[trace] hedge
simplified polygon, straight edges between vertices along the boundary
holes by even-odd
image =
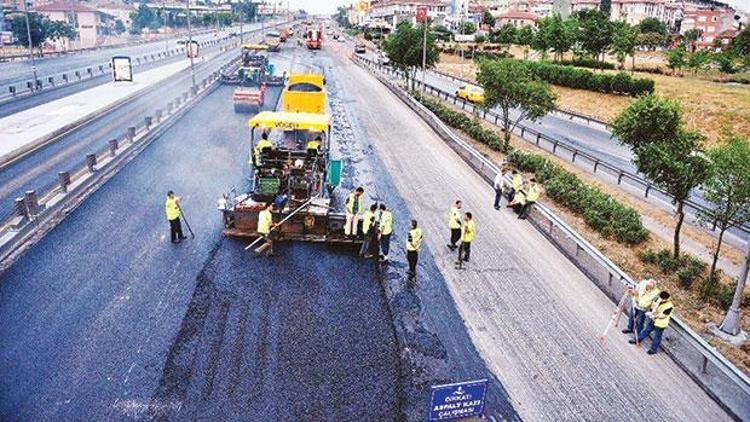
[[[609,62],[605,62],[589,58],[578,58],[573,60],[562,60],[554,62],[553,64],[574,66],[577,67],[583,67],[597,69],[606,69],[611,70],[615,69],[615,65]]]
[[[642,225],[639,214],[634,209],[620,203],[597,188],[588,186],[574,174],[561,168],[539,154],[527,153],[516,150],[509,153],[508,161],[521,171],[533,172],[538,181],[545,187],[548,196],[557,203],[582,216],[586,224],[607,238],[615,238],[618,242],[630,245],[641,243],[648,238],[648,232]],[[464,113],[455,111],[437,101],[415,92],[415,98],[436,115],[449,126],[463,131],[477,141],[487,145],[492,149],[508,153],[503,147],[503,140],[495,131],[484,128],[477,119],[472,119]]]
[[[540,62],[526,61],[527,65],[536,76],[549,83],[572,88],[589,90],[599,92],[635,96],[654,92],[654,80],[645,78],[634,78],[626,72],[612,73],[595,73],[591,71],[570,66],[555,64],[548,62]]]

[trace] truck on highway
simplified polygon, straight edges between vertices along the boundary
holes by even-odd
[[[281,42],[286,42],[290,34],[290,32],[288,28],[282,28],[279,32],[280,36],[279,38]]]
[[[317,49],[321,49],[322,43],[322,30],[319,28],[311,28],[306,29],[305,39],[306,37],[306,45],[308,49],[313,50]]]
[[[264,42],[268,47],[268,51],[275,52],[280,51],[280,35],[279,31],[268,31],[265,35]]]
[[[333,194],[340,181],[341,173],[341,162],[330,158],[330,138],[332,115],[323,112],[326,100],[323,76],[318,74],[290,74],[288,83],[281,95],[281,110],[276,112],[264,111],[249,120],[251,146],[250,161],[253,172],[251,187],[248,192],[238,194],[236,190],[223,195],[218,204],[223,220],[225,236],[258,238],[257,228],[260,211],[273,204],[273,221],[275,225],[272,234],[274,240],[292,240],[346,244],[359,244],[363,239],[346,237],[344,233],[345,213],[334,209]],[[256,141],[261,133],[272,143],[259,149]]]
[[[241,47],[242,61],[235,75],[221,77],[222,81],[227,84],[240,85],[233,91],[232,100],[235,112],[258,112],[264,103],[266,90],[268,85],[276,85],[280,86],[284,84],[284,77],[275,75],[275,66],[269,62],[267,52],[268,46],[257,44],[246,44]]]

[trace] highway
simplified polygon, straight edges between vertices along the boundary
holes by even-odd
[[[393,211],[395,223],[392,263],[380,266],[360,259],[350,250],[307,244],[280,244],[274,258],[257,258],[242,249],[246,242],[223,238],[216,200],[232,186],[247,188],[248,116],[232,112],[229,86],[216,89],[0,275],[0,391],[0,420],[425,420],[431,385],[482,378],[490,380],[485,415],[496,420],[728,420],[728,416],[663,352],[651,358],[616,333],[602,346],[596,338],[612,310],[612,302],[530,224],[491,207],[492,190],[414,113],[369,74],[350,62],[347,48],[330,43],[317,53],[287,45],[270,59],[281,69],[324,72],[333,116],[333,155],[343,160],[343,186],[336,192],[339,198],[357,185],[365,188],[366,204],[381,200]],[[57,159],[60,166],[77,157],[137,114],[95,122],[91,133],[36,152],[18,173],[36,181],[58,171],[45,161]],[[446,210],[459,197],[475,215],[478,231],[469,268],[463,272],[453,269],[454,255],[446,250]],[[197,237],[171,245],[163,210],[165,192],[172,189],[182,196],[185,215]],[[403,245],[409,219],[417,218],[426,235],[415,284],[406,281]],[[173,98],[175,87],[165,84],[167,95],[160,91],[132,108],[147,113]],[[2,183],[11,198],[13,176]]]

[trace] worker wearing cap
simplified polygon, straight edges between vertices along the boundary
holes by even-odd
[[[261,156],[262,151],[267,148],[273,148],[273,143],[268,140],[268,135],[265,131],[261,137],[261,139],[256,145],[254,149],[253,156],[253,165],[256,166],[259,164]]]
[[[387,210],[386,204],[380,204],[380,230],[378,238],[381,247],[382,261],[388,261],[389,257],[388,257],[390,246],[390,240],[393,228],[393,217],[391,212]]]
[[[350,192],[347,197],[345,206],[346,210],[346,219],[344,231],[347,237],[357,237],[358,225],[360,217],[364,211],[363,202],[363,196],[364,190],[362,187],[358,187],[355,191]]]
[[[318,135],[315,139],[311,140],[307,143],[306,148],[308,156],[313,157],[318,155],[320,149],[321,143],[322,138]]]
[[[650,312],[645,313],[649,320],[644,329],[639,332],[637,342],[634,338],[629,341],[632,345],[642,342],[653,330],[654,334],[652,341],[651,346],[647,353],[650,355],[657,353],[659,347],[662,339],[663,332],[668,326],[674,310],[674,305],[671,300],[670,294],[662,290],[652,304]]]
[[[475,236],[476,229],[471,211],[464,214],[464,220],[461,233],[461,244],[459,248],[457,265],[462,263],[460,261],[469,262],[471,248],[471,244]]]
[[[456,200],[454,206],[450,208],[448,219],[448,227],[450,230],[450,242],[447,246],[453,251],[458,247],[457,244],[461,237],[461,230],[462,222],[460,212],[462,206],[462,202],[460,200]]]
[[[169,190],[167,196],[165,203],[165,213],[170,225],[170,234],[172,243],[178,243],[182,240],[186,239],[182,232],[180,217],[181,215],[181,209],[180,198],[175,195],[173,191]]]
[[[652,279],[645,279],[640,282],[633,288],[628,288],[625,293],[632,296],[632,302],[630,310],[628,314],[628,324],[626,329],[621,332],[626,334],[633,333],[635,328],[635,333],[640,333],[644,326],[645,312],[651,308],[652,302],[659,296],[659,291],[656,287],[656,281]]]
[[[264,243],[255,250],[256,255],[260,255],[266,251],[267,256],[274,256],[273,247],[273,240],[271,235],[271,231],[273,227],[272,216],[271,212],[274,204],[270,203],[258,214],[257,230],[258,236],[264,238]]]
[[[527,186],[524,188],[525,202],[522,207],[518,219],[526,219],[530,210],[532,205],[536,203],[538,199],[542,192],[542,187],[537,183],[535,178],[531,178]]]
[[[377,204],[373,203],[370,208],[363,213],[363,220],[362,228],[364,239],[360,251],[360,256],[368,257],[371,256],[370,251],[371,240],[375,236],[376,220]]]
[[[422,239],[422,230],[419,228],[416,220],[412,219],[411,222],[411,229],[408,234],[406,245],[407,255],[407,259],[409,266],[407,274],[410,278],[414,278],[416,274],[416,268],[418,260],[418,253],[421,247]]]

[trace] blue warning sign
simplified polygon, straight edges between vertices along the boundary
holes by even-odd
[[[429,421],[440,421],[459,418],[463,418],[482,415],[484,406],[487,383],[486,379],[434,386],[432,388],[432,394],[429,412]]]

